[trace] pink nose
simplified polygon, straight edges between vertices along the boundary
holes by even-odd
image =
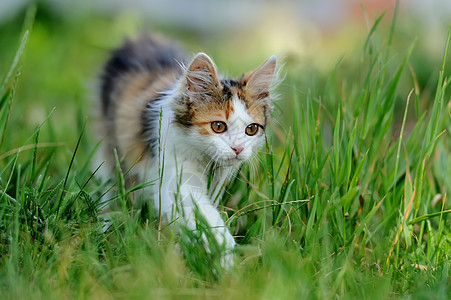
[[[242,147],[231,147],[231,148],[236,154],[237,155],[238,155],[242,152],[244,148]]]

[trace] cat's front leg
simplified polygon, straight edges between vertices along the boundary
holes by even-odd
[[[198,222],[202,219],[206,222],[210,231],[214,238],[216,243],[221,247],[223,252],[221,258],[221,265],[227,269],[232,268],[234,259],[233,250],[236,244],[233,237],[224,222],[217,208],[211,203],[211,199],[204,194],[202,197],[192,200],[191,203],[186,203],[183,207],[183,218],[185,221],[188,228],[192,230],[196,230],[196,222]],[[210,240],[209,242],[204,232],[202,238],[206,246],[208,252],[211,252]]]
[[[184,226],[189,230],[195,231],[198,230],[198,222],[205,222],[209,231],[207,234],[202,233],[202,239],[205,244],[207,252],[211,253],[212,246],[207,237],[211,234],[218,246],[222,248],[223,253],[221,258],[223,267],[230,268],[233,264],[233,251],[235,244],[235,240],[227,228],[218,210],[212,202],[212,200],[208,195],[206,188],[206,183],[203,177],[195,173],[190,173],[184,172],[183,177],[171,182],[177,184],[170,184],[162,189],[165,193],[168,201],[162,201],[167,203],[171,202],[173,206],[170,219],[177,220],[178,226]],[[166,210],[166,215],[170,212]]]

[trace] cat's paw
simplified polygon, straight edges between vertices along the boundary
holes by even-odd
[[[235,256],[232,250],[226,250],[221,257],[221,267],[226,270],[231,270],[234,265],[234,260]]]
[[[224,248],[223,247],[224,251],[222,254],[221,259],[221,265],[225,270],[229,270],[233,267],[234,263],[234,250],[236,243],[233,237],[230,233],[230,232],[226,230],[226,231],[216,234],[220,234],[220,236],[216,236],[218,243],[222,244]]]

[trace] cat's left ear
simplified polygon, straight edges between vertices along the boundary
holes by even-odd
[[[204,53],[198,53],[194,58],[190,64],[187,69],[186,77],[186,81],[188,92],[201,93],[207,92],[213,88],[217,87],[219,83],[216,67],[214,63],[210,57]]]
[[[275,80],[276,75],[277,57],[273,55],[253,71],[245,74],[242,78],[242,83],[244,87],[245,85],[246,92],[250,93],[250,96],[255,98],[260,99],[268,97],[271,87]]]

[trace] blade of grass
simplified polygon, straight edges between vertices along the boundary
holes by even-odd
[[[429,220],[435,217],[442,216],[446,215],[451,213],[451,209],[447,209],[449,210],[443,210],[439,212],[432,213],[420,216],[413,219],[408,222],[407,221],[407,225],[411,225],[419,223],[425,221]]]
[[[394,172],[393,180],[392,197],[392,204],[396,204],[396,198],[395,200],[396,194],[396,183],[398,171],[400,156],[401,148],[404,134],[404,130],[407,117],[408,108],[409,106],[410,98],[413,92],[413,88],[408,94],[405,108],[404,115],[399,136],[397,149],[396,156]]]
[[[71,159],[69,166],[66,173],[61,192],[59,199],[57,203],[56,215],[59,215],[61,204],[64,197],[66,193],[65,189],[68,182],[69,175],[71,171],[75,158],[78,149],[82,139],[85,129],[86,123],[86,119],[85,122],[83,126],[79,137],[72,156]]]
[[[385,14],[385,12],[383,12],[375,21],[364,43],[364,44],[361,55],[361,61],[365,60],[364,59],[365,54],[370,45],[372,36],[373,36]]]

